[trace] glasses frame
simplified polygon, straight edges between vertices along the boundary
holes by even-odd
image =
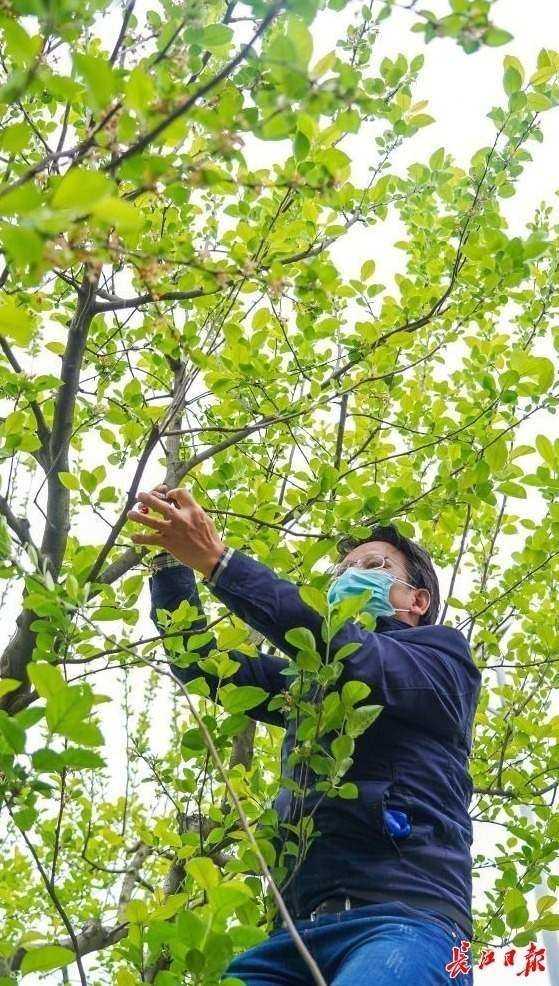
[[[359,568],[365,570],[381,570],[386,569],[386,561],[388,557],[377,552],[371,552],[371,553],[347,564],[342,561],[332,566],[329,571],[330,576],[334,579],[348,569],[355,568]],[[393,580],[414,589],[419,589],[420,587],[414,585],[388,572],[388,573]],[[366,561],[372,557],[381,558],[382,565],[367,566],[362,563]]]

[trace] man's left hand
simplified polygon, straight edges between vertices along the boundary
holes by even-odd
[[[128,511],[127,516],[131,520],[144,525],[152,530],[153,534],[132,534],[134,544],[159,546],[183,563],[201,572],[204,576],[208,577],[216,563],[225,545],[221,540],[211,519],[197,503],[189,492],[180,487],[166,492],[166,487],[160,485],[158,493],[138,492],[137,499],[143,508]],[[150,511],[156,512],[156,517]]]

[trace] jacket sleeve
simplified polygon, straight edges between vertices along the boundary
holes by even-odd
[[[196,606],[201,614],[200,618],[193,622],[183,636],[184,645],[193,633],[202,633],[207,627],[207,620],[202,608],[194,574],[191,568],[182,565],[163,568],[149,578],[151,597],[150,616],[160,633],[165,632],[157,620],[157,610],[164,609],[173,612],[184,599]],[[283,658],[273,657],[262,652],[254,659],[238,650],[228,650],[230,657],[241,665],[226,681],[238,685],[256,685],[266,690],[271,698],[288,687],[289,680],[279,673],[291,662]],[[185,684],[202,675],[207,682],[212,699],[217,702],[217,690],[220,684],[226,684],[216,676],[200,670],[197,661],[187,667],[180,667],[171,662],[170,667],[176,678]],[[284,726],[285,722],[281,712],[267,710],[269,698],[246,713],[253,719],[276,725]],[[218,645],[213,637],[197,649],[198,656],[203,659]]]
[[[429,636],[430,645],[399,640],[390,635],[369,630],[349,619],[331,641],[331,654],[348,642],[356,642],[361,646],[343,660],[343,670],[337,688],[348,680],[361,680],[371,687],[370,701],[384,706],[393,715],[435,733],[453,737],[462,733],[471,712],[472,696],[472,683],[462,669],[463,661],[458,661],[445,647],[445,634],[454,632],[443,627],[433,647],[433,632]],[[294,656],[297,649],[285,641],[285,634],[289,629],[300,626],[308,628],[314,635],[318,652],[324,656],[326,648],[320,632],[322,617],[304,603],[295,584],[278,576],[266,566],[240,551],[233,548],[228,561],[215,578],[206,581],[212,591],[229,609],[262,634],[287,655]],[[472,671],[478,673],[472,661]]]

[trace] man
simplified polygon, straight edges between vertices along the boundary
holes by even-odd
[[[353,543],[338,567],[328,592],[329,603],[368,589],[371,597],[365,608],[377,618],[374,631],[350,619],[333,638],[332,649],[353,641],[359,645],[344,661],[337,689],[347,680],[361,680],[371,687],[370,701],[384,706],[376,721],[356,740],[352,765],[344,778],[358,786],[357,799],[323,798],[314,817],[319,834],[289,884],[285,898],[305,944],[331,986],[448,983],[450,977],[462,986],[471,985],[471,823],[468,813],[472,784],[467,765],[481,677],[461,632],[435,623],[439,606],[438,580],[427,552],[389,526],[373,531],[369,540]],[[321,616],[302,601],[298,588],[240,550],[229,547],[220,539],[210,518],[185,490],[161,488],[137,495],[141,508],[130,511],[128,517],[149,527],[153,533],[132,535],[136,544],[158,545],[165,550],[153,560],[154,573],[150,580],[153,619],[158,609],[174,610],[184,598],[201,607],[192,568],[218,599],[287,656],[283,658],[261,652],[256,659],[232,650],[239,667],[230,680],[239,685],[256,684],[273,696],[285,691],[288,680],[281,672],[297,652],[284,638],[290,628],[306,626],[314,635],[318,651],[325,652],[320,633]],[[278,925],[267,940],[234,959],[227,973],[252,986],[305,986],[310,976],[287,931]],[[254,719],[287,727],[281,754],[283,774],[295,739],[295,722],[267,708],[269,698],[249,713]],[[293,794],[283,788],[275,805],[282,820],[289,819]],[[185,669],[172,668],[183,683],[201,675],[196,663]],[[205,674],[213,698],[219,683],[215,677]],[[216,644],[212,638],[199,650],[202,657]],[[197,632],[204,626],[204,618],[192,626]]]

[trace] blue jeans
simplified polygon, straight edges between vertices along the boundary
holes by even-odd
[[[473,986],[473,971],[450,977],[444,966],[453,960],[452,948],[459,948],[464,937],[462,929],[448,917],[397,902],[363,906],[338,913],[321,915],[312,922],[308,920],[295,922],[305,945],[316,961],[326,982],[331,986],[415,986],[419,983],[423,986]],[[312,986],[313,981],[288,932],[282,927],[272,933],[265,941],[236,957],[229,966],[226,975],[240,980],[247,986]],[[472,965],[471,954],[468,950],[468,966]]]

